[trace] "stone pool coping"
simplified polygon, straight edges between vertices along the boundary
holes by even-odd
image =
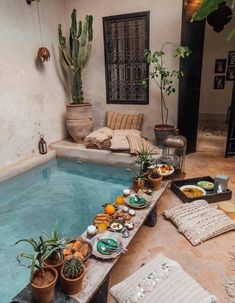
[[[62,157],[84,161],[106,164],[118,166],[125,167],[129,166],[129,164],[133,163],[137,155],[132,155],[128,153],[117,152],[113,152],[108,150],[90,149],[85,147],[84,143],[75,143],[68,139],[65,139],[51,144],[50,147],[55,150],[58,157]],[[151,156],[156,159],[161,155],[161,150],[157,153],[159,154]]]
[[[0,182],[5,181],[22,173],[28,170],[45,163],[56,158],[56,154],[55,150],[49,150],[47,154],[43,155],[39,154],[30,156],[18,162],[0,169]]]
[[[55,297],[52,303],[66,302],[77,303],[106,303],[108,294],[108,284],[109,274],[113,267],[119,259],[121,255],[115,259],[107,260],[100,260],[94,257],[90,258],[86,261],[86,274],[83,281],[83,286],[82,291],[75,295],[71,296],[66,296],[61,292],[60,288],[57,287]],[[142,209],[137,210],[134,219],[135,228],[130,232],[130,238],[122,238],[123,243],[125,248],[128,246],[135,235],[143,224],[145,224],[150,227],[156,225],[156,208],[157,202],[167,187],[169,182],[163,180],[161,189],[153,192],[152,196],[152,200],[149,207]],[[28,303],[33,302],[31,291],[31,287],[29,285],[19,293],[10,303]],[[82,233],[82,237],[86,240],[86,233]],[[146,223],[146,219],[151,219],[149,220]]]

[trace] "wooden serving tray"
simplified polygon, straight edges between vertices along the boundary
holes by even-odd
[[[184,202],[182,203],[187,203],[192,202],[196,200],[203,199],[207,201],[209,203],[219,202],[221,201],[230,200],[232,196],[232,191],[228,189],[224,192],[220,193],[216,193],[215,194],[213,190],[206,190],[206,195],[201,197],[189,198],[180,190],[180,187],[186,185],[197,185],[198,180],[199,181],[209,181],[214,183],[214,179],[212,177],[208,176],[202,176],[204,177],[193,178],[181,180],[173,181],[171,183],[171,190]]]

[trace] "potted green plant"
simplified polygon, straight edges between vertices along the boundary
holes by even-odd
[[[152,168],[154,169],[151,169],[148,175],[148,179],[151,187],[155,190],[159,190],[161,187],[162,176],[158,173],[157,168]]]
[[[153,150],[153,149],[148,148],[143,145],[139,151],[137,155],[136,161],[133,163],[139,164],[142,168],[142,169],[145,174],[148,170],[148,167],[152,165],[153,160],[151,155]]]
[[[31,238],[27,239],[21,239],[14,244],[17,244],[23,242],[30,244],[32,248],[32,253],[24,252],[18,255],[17,258],[20,264],[27,266],[29,268],[31,268],[30,279],[31,286],[34,299],[37,303],[47,303],[51,302],[54,296],[54,291],[58,275],[57,271],[53,267],[44,265],[45,260],[55,251],[55,248],[48,248],[47,243],[43,241],[42,237],[39,237],[39,240],[37,241]],[[31,260],[31,264],[29,265],[22,264],[22,258]]]
[[[74,9],[71,15],[72,20],[71,24],[69,42],[69,50],[68,50],[65,37],[62,33],[61,24],[58,25],[59,42],[63,61],[70,72],[71,80],[72,102],[67,105],[67,112],[65,117],[66,121],[66,125],[69,133],[71,135],[75,142],[80,142],[93,130],[93,121],[91,113],[91,104],[84,102],[82,83],[82,71],[87,66],[91,52],[91,42],[93,38],[93,27],[92,29],[93,18],[91,15],[87,15],[82,25],[81,21],[77,22],[76,13],[76,9]]]
[[[59,276],[60,276],[60,272],[65,259],[64,256],[63,251],[66,247],[66,245],[69,241],[71,239],[63,237],[64,236],[57,231],[55,230],[49,234],[45,232],[43,233],[42,237],[48,248],[48,249],[52,250],[53,248],[53,251],[49,257],[44,261],[45,265],[54,267],[57,271]]]
[[[81,289],[82,285],[82,281],[85,274],[85,267],[80,259],[75,257],[71,257],[71,258],[66,260],[62,267],[61,272],[61,282],[62,290],[67,294],[72,295],[78,293]]]
[[[167,66],[165,60],[166,54],[164,51],[165,47],[170,44],[175,46],[173,53],[172,52],[173,57],[180,58],[185,58],[190,55],[190,51],[188,47],[184,47],[170,42],[165,42],[161,47],[161,49],[153,52],[147,48],[144,53],[145,59],[152,69],[150,69],[148,77],[142,80],[142,85],[145,89],[147,87],[149,80],[154,80],[157,86],[160,90],[161,119],[161,124],[155,125],[154,130],[157,142],[157,146],[162,147],[164,141],[167,136],[175,133],[175,127],[171,125],[168,125],[168,121],[169,111],[165,98],[165,93],[168,97],[176,91],[173,85],[174,79],[176,78],[178,79],[183,76],[183,72],[179,70],[170,70]]]

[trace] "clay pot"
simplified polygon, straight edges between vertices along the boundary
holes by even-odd
[[[61,271],[61,269],[65,261],[65,258],[62,259],[58,259],[58,262],[56,263],[51,262],[49,258],[48,259],[44,261],[45,266],[50,266],[54,268],[54,270],[55,268],[58,274],[58,277],[60,277]]]
[[[161,176],[158,178],[153,178],[151,173],[150,175],[149,173],[148,178],[149,182],[151,186],[154,190],[159,190],[161,187],[162,176]]]
[[[72,295],[78,293],[82,288],[82,283],[85,273],[85,267],[83,264],[83,271],[82,275],[75,279],[69,279],[65,277],[63,273],[64,266],[63,264],[61,271],[61,285],[63,292],[64,292],[69,295]]]
[[[132,189],[137,193],[139,189],[143,188],[145,185],[145,181],[142,179],[133,179],[133,184]]]
[[[83,142],[84,138],[92,132],[93,128],[93,121],[91,113],[91,104],[87,103],[83,103],[85,104],[68,104],[66,105],[67,109],[67,112],[65,116],[67,130],[75,142],[79,143]]]
[[[177,134],[178,130],[173,126],[169,125],[155,125],[154,129],[156,140],[156,145],[161,148],[164,146],[164,140],[170,135],[172,135]]]
[[[52,273],[54,276],[54,280],[47,285],[42,287],[38,286],[32,282],[31,284],[33,295],[34,300],[38,303],[48,303],[52,301],[53,300],[55,287],[58,276],[58,274],[56,270],[52,267],[46,267],[42,270],[44,270],[44,275],[47,275],[47,272],[52,272]],[[36,270],[34,274],[34,278],[39,272],[39,270]]]

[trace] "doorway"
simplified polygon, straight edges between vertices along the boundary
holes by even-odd
[[[197,151],[214,151],[231,156],[228,152],[228,143],[226,149],[226,145],[229,137],[233,136],[233,129],[231,132],[231,125],[233,121],[231,113],[231,100],[235,101],[232,97],[234,83],[233,79],[229,79],[229,70],[233,70],[230,58],[234,50],[233,47],[234,41],[227,43],[226,38],[231,28],[235,27],[235,20],[231,21],[222,32],[216,33],[205,21],[197,22],[192,22],[187,18],[186,9],[187,1],[184,1],[182,19],[181,45],[187,45],[193,51],[188,60],[180,62],[180,68],[184,73],[184,77],[180,79],[179,88],[178,117],[178,127],[180,130],[180,134],[184,135],[188,140],[188,148],[187,152],[190,153]],[[229,128],[230,133],[227,139]]]

